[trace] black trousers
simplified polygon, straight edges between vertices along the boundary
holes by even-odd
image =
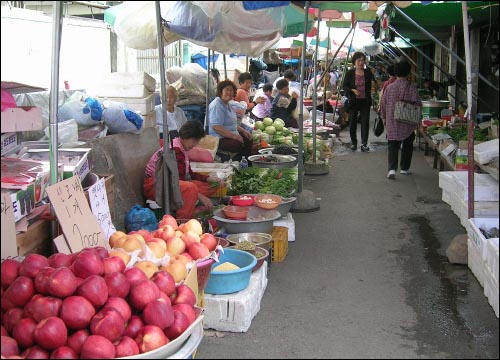
[[[388,170],[398,170],[398,158],[400,147],[401,149],[401,155],[400,170],[409,170],[411,163],[413,151],[413,143],[415,139],[415,134],[413,131],[412,134],[402,141],[396,140],[388,140]]]
[[[350,119],[350,135],[352,144],[357,146],[358,143],[357,138],[357,123],[359,119],[361,126],[361,139],[362,145],[367,145],[369,133],[369,125],[370,107],[371,105],[369,99],[351,99],[352,103],[351,108],[349,111]]]

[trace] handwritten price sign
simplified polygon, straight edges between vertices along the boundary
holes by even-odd
[[[97,183],[88,188],[89,195],[89,199],[93,214],[95,215],[104,233],[105,240],[108,240],[109,238],[116,230],[112,222],[107,196],[105,184],[105,179],[101,178]]]
[[[85,197],[79,177],[74,176],[70,178],[48,187],[46,190],[51,203],[58,218],[70,249],[74,253],[79,251],[84,248],[100,246],[106,247],[106,243],[102,229],[98,221],[91,211]]]

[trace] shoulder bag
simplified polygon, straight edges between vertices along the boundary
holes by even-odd
[[[394,113],[394,118],[396,121],[408,124],[418,125],[421,120],[422,107],[414,103],[416,102],[410,101],[405,99],[405,96],[410,84],[408,84],[403,95],[402,99],[396,102]]]

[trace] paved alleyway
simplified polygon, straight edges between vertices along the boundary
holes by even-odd
[[[288,256],[283,263],[274,263],[268,275],[269,282],[259,312],[246,333],[224,333],[224,337],[205,336],[197,352],[197,358],[499,358],[499,322],[483,294],[483,290],[467,266],[449,264],[445,255],[446,248],[455,235],[466,232],[448,205],[441,201],[441,190],[438,186],[438,174],[416,145],[411,176],[397,176],[395,181],[386,180],[386,142],[381,138],[370,138],[372,151],[368,153],[351,152],[346,145],[335,144],[336,155],[330,163],[330,174],[322,176],[305,176],[304,188],[313,191],[320,202],[320,211],[293,215],[296,225],[296,242],[290,243]],[[348,130],[344,129],[338,138],[349,143]]]

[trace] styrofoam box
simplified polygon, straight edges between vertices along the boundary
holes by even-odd
[[[151,94],[148,96],[143,98],[127,97],[105,97],[99,99],[104,101],[107,100],[126,104],[135,111],[139,113],[144,116],[144,115],[148,115],[155,110],[155,94]]]
[[[477,218],[499,218],[499,202],[493,202],[475,201],[474,204],[474,212],[473,216]],[[468,203],[462,199],[458,198],[455,193],[450,193],[450,205],[452,210],[457,216],[460,220],[462,226],[467,229],[469,226]]]
[[[499,239],[497,238],[488,239],[486,247],[487,248],[486,255],[486,261],[487,267],[493,275],[498,285],[499,279]]]
[[[480,285],[484,287],[484,280],[485,276],[486,264],[482,259],[479,251],[470,238],[469,237],[468,242],[468,266],[477,279]]]
[[[135,98],[145,98],[151,95],[151,91],[150,91],[143,85],[137,85],[115,84],[101,84],[96,91],[96,94],[100,97],[113,97],[124,98],[128,97]]]
[[[468,172],[455,171],[443,172],[445,171],[439,173],[439,187],[446,191],[454,193],[459,197],[466,201],[468,200]],[[488,174],[475,174],[474,175],[474,201],[499,201],[499,182],[490,175]]]
[[[283,226],[288,228],[288,241],[290,242],[294,242],[295,240],[295,223],[292,214],[289,212],[286,217],[273,221],[273,226]]]
[[[477,248],[481,255],[482,260],[486,262],[487,245],[488,241],[485,237],[480,230],[481,229],[488,231],[494,227],[499,228],[499,218],[472,218],[468,220],[470,225],[467,229],[469,238]]]
[[[260,304],[267,285],[267,261],[265,261],[260,269],[251,275],[249,286],[244,290],[233,294],[221,295],[204,294],[204,299],[205,315],[203,323],[205,329],[212,329],[220,331],[241,332],[245,332],[249,329],[252,320],[260,310]]]
[[[492,158],[499,156],[499,138],[484,142],[483,142],[474,146],[474,160],[481,164],[486,164],[490,162]]]
[[[498,282],[495,281],[492,274],[489,269],[485,269],[486,274],[484,284],[484,294],[488,299],[489,304],[491,305],[498,319],[499,315],[499,289]]]
[[[156,80],[146,72],[113,72],[105,75],[102,82],[103,84],[118,85],[144,85],[148,91],[153,92],[156,90]]]

